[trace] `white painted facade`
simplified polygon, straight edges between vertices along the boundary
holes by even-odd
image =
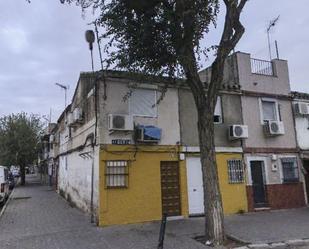
[[[118,114],[131,115],[133,118],[134,125],[152,125],[162,129],[161,138],[157,145],[174,145],[180,142],[180,132],[178,106],[178,88],[168,88],[164,98],[158,105],[154,106],[156,110],[156,115],[148,116],[137,115],[131,112],[130,103],[130,96],[127,100],[123,100],[123,98],[130,90],[135,91],[135,89],[143,89],[156,92],[156,101],[161,97],[161,89],[155,85],[147,84],[137,84],[132,90],[132,81],[121,79],[108,79],[107,88],[107,101],[100,103],[100,123],[99,127],[100,139],[100,144],[111,144],[113,139],[128,139],[133,144],[133,131],[129,131],[125,132],[121,131],[110,132],[108,129],[108,114]]]
[[[60,194],[64,196],[68,201],[87,212],[90,212],[91,202],[92,178],[92,168],[94,171],[93,194],[93,198],[94,210],[98,209],[98,190],[99,182],[98,172],[99,168],[98,163],[99,163],[98,158],[99,150],[97,146],[93,152],[90,146],[79,152],[75,152],[65,155],[59,157],[58,185],[59,190]],[[87,155],[89,156],[82,158],[81,156],[82,154]]]
[[[301,150],[309,150],[309,115],[298,115],[294,112],[295,121],[295,125],[297,140],[298,146],[299,146]],[[297,103],[301,103],[308,104],[309,106],[309,100],[295,100],[293,103],[294,106]]]

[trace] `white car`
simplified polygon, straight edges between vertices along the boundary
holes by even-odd
[[[7,167],[1,166],[0,167],[0,204],[4,203],[4,202],[7,198],[9,194],[9,185],[8,174],[9,172]]]

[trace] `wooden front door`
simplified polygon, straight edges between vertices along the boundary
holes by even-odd
[[[180,194],[179,177],[179,167],[178,162],[168,161],[163,161],[165,162],[161,162],[161,184],[162,206],[162,214],[167,214],[167,216],[177,216],[181,214]]]
[[[251,161],[250,165],[251,169],[252,184],[253,192],[253,196],[255,207],[262,207],[267,206],[266,195],[265,191],[264,178],[263,168],[264,166],[263,161]]]

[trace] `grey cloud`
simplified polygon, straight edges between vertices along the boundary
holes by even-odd
[[[69,96],[72,96],[80,71],[91,71],[90,57],[88,47],[84,39],[84,31],[90,28],[87,24],[91,20],[91,16],[85,20],[81,17],[80,7],[63,5],[56,0],[34,0],[29,4],[22,0],[16,1],[2,1],[0,3],[1,12],[0,18],[0,115],[12,112],[24,111],[33,113],[48,114],[51,107],[54,111],[54,121],[64,107],[64,94],[62,90],[54,85],[55,81],[70,86]],[[278,24],[273,30],[271,36],[273,41],[278,39],[281,58],[289,60],[291,84],[294,90],[309,91],[307,61],[308,56],[307,45],[309,41],[309,18],[307,12],[309,5],[308,0],[298,0],[296,5],[293,1],[283,0],[260,0],[256,1],[249,1],[244,11],[242,19],[246,27],[246,33],[236,49],[251,53],[255,58],[268,59],[266,28],[269,20],[280,14],[280,20]],[[223,19],[222,12],[218,25],[218,29],[213,31],[203,42],[206,47],[216,44],[220,37]],[[98,56],[95,50],[95,67],[99,69]],[[206,62],[202,64],[206,66],[210,62]],[[91,15],[90,11],[86,14]]]

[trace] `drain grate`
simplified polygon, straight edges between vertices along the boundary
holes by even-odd
[[[23,196],[25,197],[13,197],[12,200],[18,200],[29,199],[32,197],[28,196]]]

